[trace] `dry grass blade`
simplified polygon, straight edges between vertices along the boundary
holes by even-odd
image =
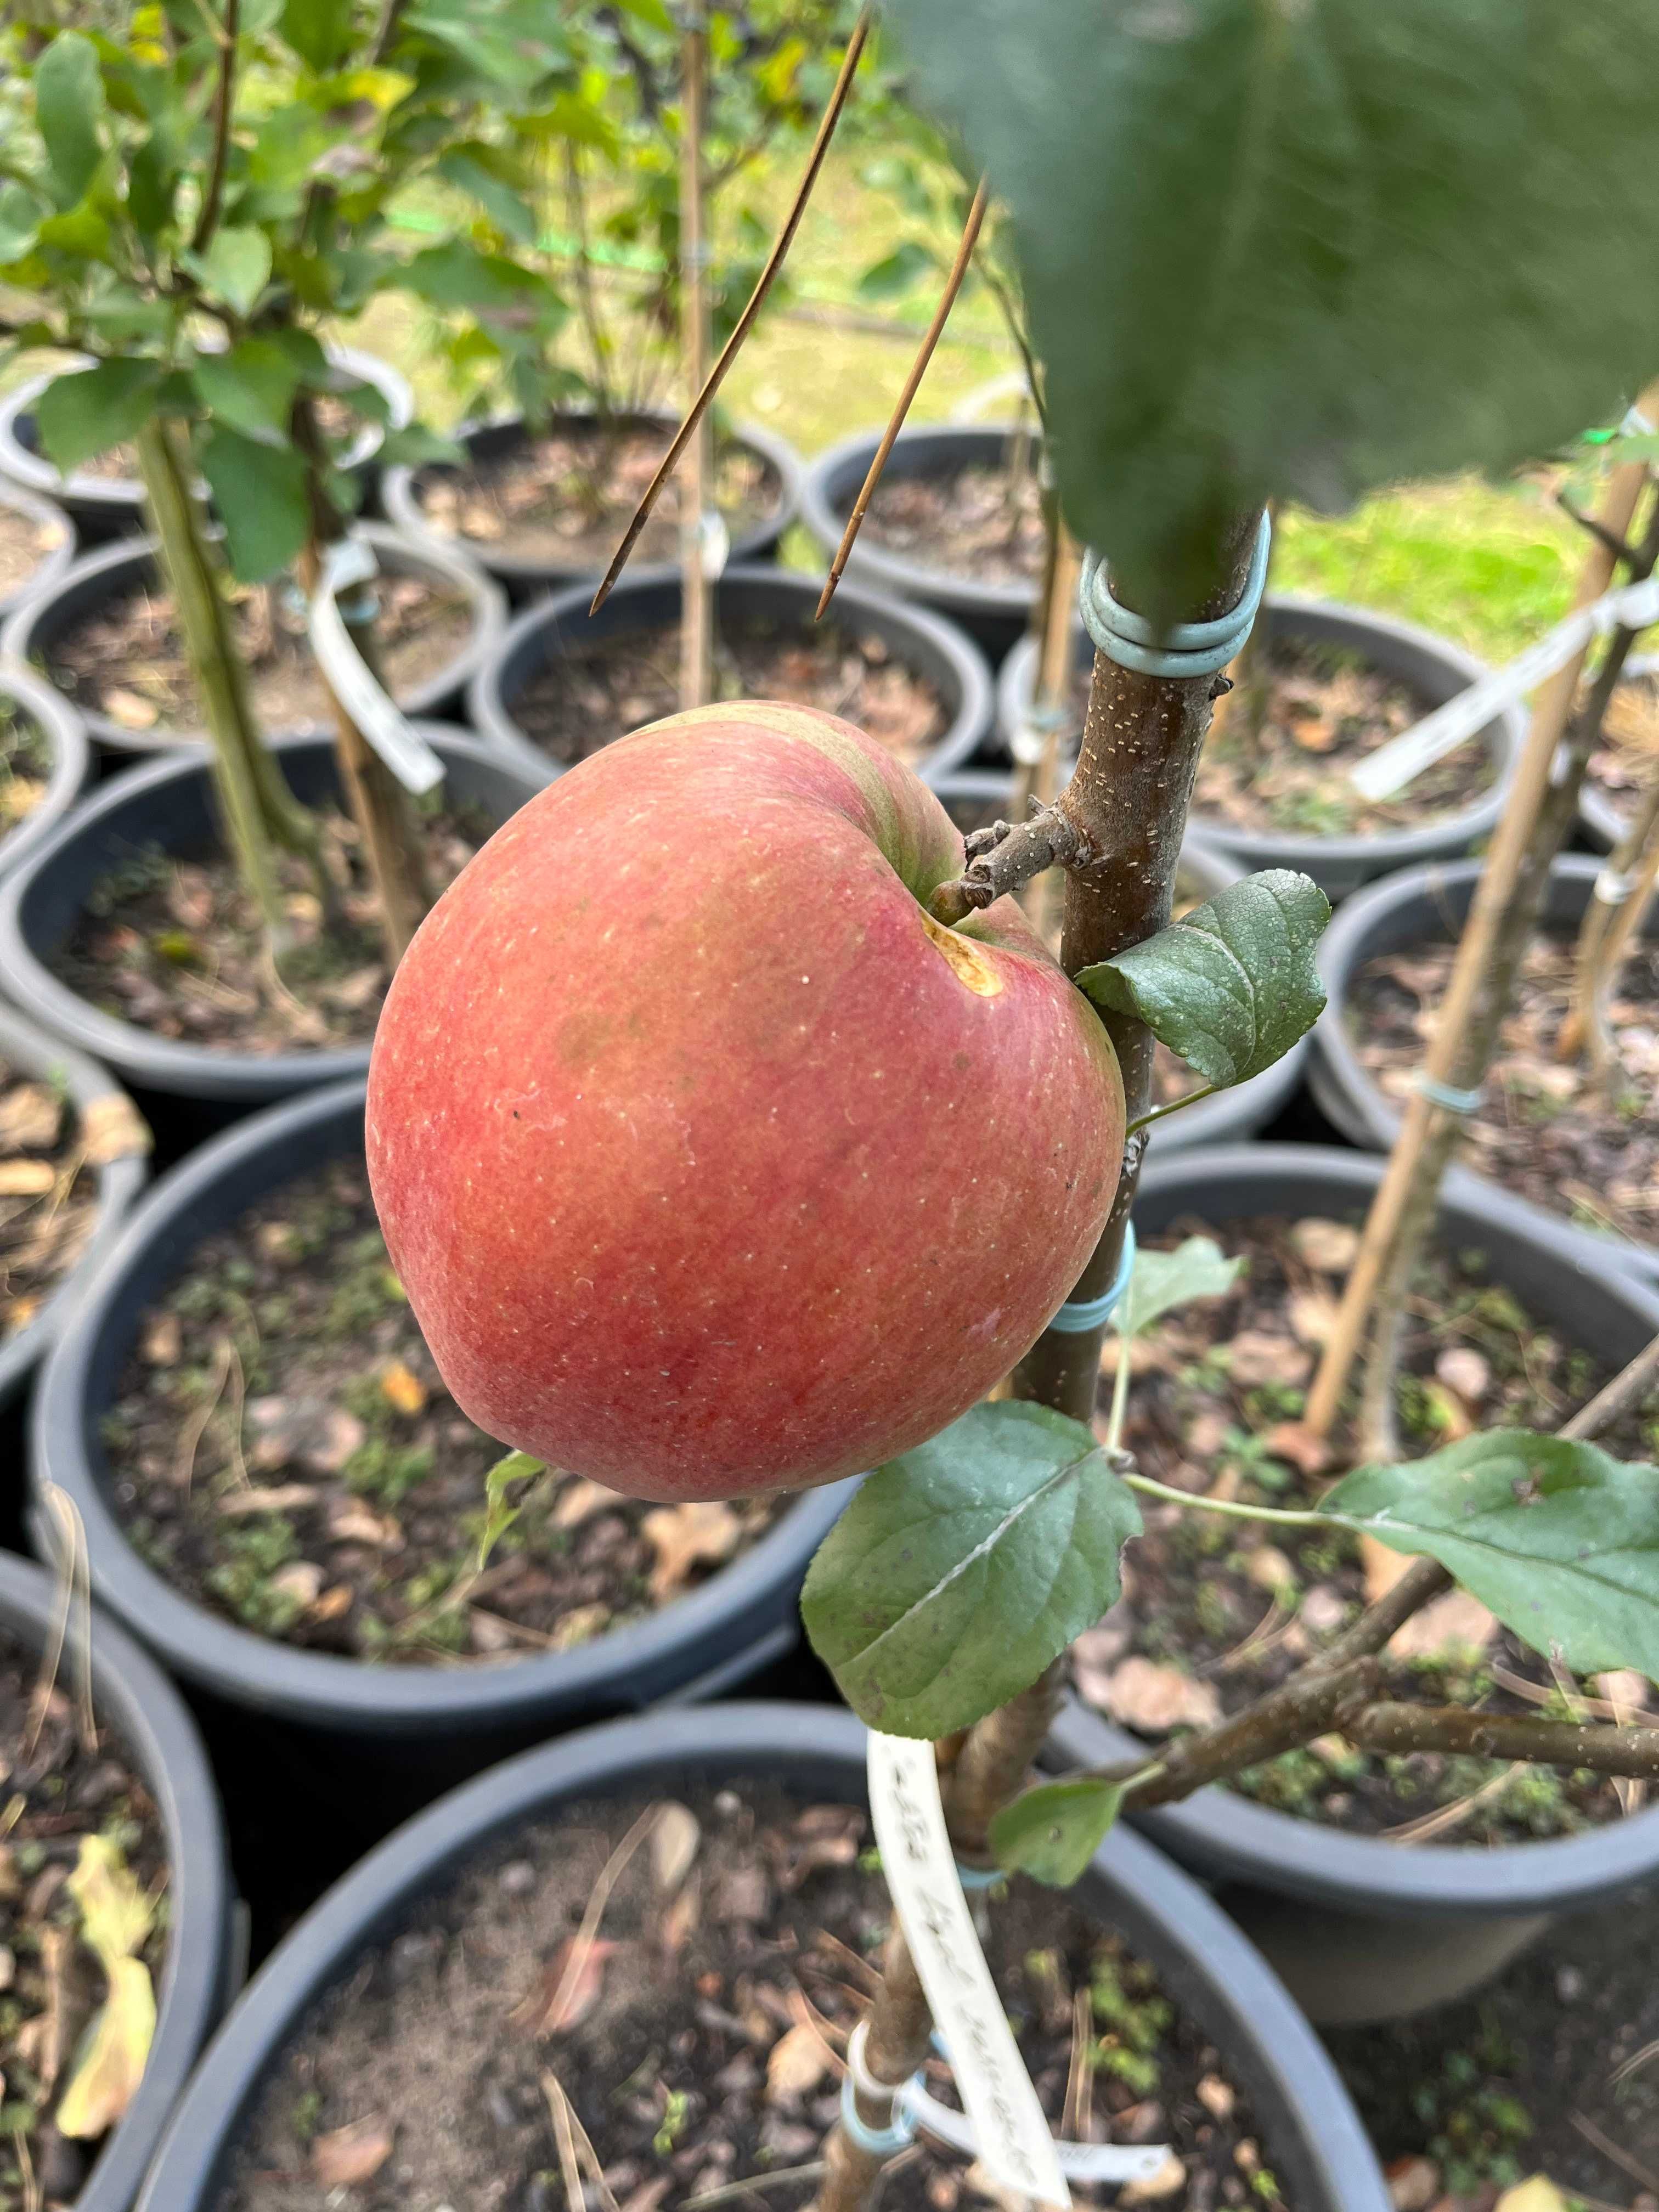
[[[685,2200],[680,2212],[707,2212],[707,2209],[792,2182],[817,2181],[826,2170],[823,2161],[817,2160],[795,2167],[775,2170],[726,2184]]]
[[[1610,2137],[1595,2123],[1577,2111],[1568,2115],[1572,2127],[1603,2156],[1645,2189],[1659,2195],[1659,2172],[1648,2166]]]
[[[853,550],[870,503],[966,275],[981,227],[988,199],[988,179],[981,178],[943,293],[856,500],[823,587],[814,619],[821,619],[827,610]]]
[[[872,9],[864,8],[848,40],[836,82],[822,117],[803,177],[777,237],[744,310],[644,494],[590,605],[590,614],[596,614],[607,598],[653,510],[663,487],[708,409],[746,338],[786,258],[815,185],[850,88],[871,27]]]
[[[1620,2064],[1609,2077],[1610,2086],[1617,2086],[1630,2079],[1659,2057],[1659,2038],[1644,2045]]]
[[[556,2075],[550,2070],[541,2075],[541,2085],[551,2117],[568,2212],[582,2212],[585,2201],[572,2128],[569,2103]]]
[[[556,1988],[544,2002],[538,1991],[515,2009],[515,2018],[530,2009],[555,2024],[562,2019],[581,1978],[612,1891],[634,1855],[657,1827],[665,1807],[659,1803],[650,1806],[640,1815],[606,1861],[592,1888]]]
[[[31,1717],[25,1752],[33,1754],[61,1665],[76,1596],[81,1598],[82,1624],[76,1672],[79,1726],[82,1744],[89,1753],[97,1744],[97,1729],[91,1693],[91,1644],[92,1615],[89,1565],[83,1522],[74,1501],[56,1484],[47,1483],[43,1495],[58,1534],[53,1626],[31,1700]]]
[[[552,2106],[555,2091],[573,2138],[579,2163],[585,2165],[599,2197],[604,2212],[619,2212],[617,2203],[581,2118],[556,2075],[550,2069],[543,2078],[544,2093]],[[556,2129],[559,2124],[556,2111],[555,2124]]]
[[[1516,1761],[1468,1796],[1437,1810],[1384,1832],[1392,1842],[1408,1845],[1430,1841],[1457,1826],[1483,1802],[1500,1790],[1524,1762]]]

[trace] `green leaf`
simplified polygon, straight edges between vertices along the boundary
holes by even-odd
[[[434,464],[464,465],[467,459],[466,449],[455,440],[441,435],[421,423],[412,423],[388,433],[380,450],[379,459],[386,465],[401,465],[418,466]]]
[[[1338,1483],[1322,1501],[1321,1512],[1401,1552],[1433,1557],[1531,1648],[1583,1674],[1631,1667],[1659,1681],[1659,1468],[1621,1463],[1592,1444],[1520,1431],[1491,1431],[1463,1440],[1413,1464],[1359,1468]]]
[[[486,1477],[486,1519],[479,1535],[477,1564],[482,1572],[498,1540],[518,1517],[522,1506],[508,1504],[507,1492],[514,1484],[532,1480],[548,1472],[545,1464],[519,1450],[509,1452],[490,1468]]]
[[[534,212],[511,183],[486,161],[495,149],[478,147],[462,147],[444,155],[438,163],[439,171],[448,181],[477,202],[498,229],[523,244],[532,244],[538,232]]]
[[[41,394],[34,407],[37,434],[48,459],[66,477],[84,461],[137,434],[150,414],[163,374],[162,364],[142,358],[103,362],[88,369],[70,371],[56,379]]]
[[[1227,1259],[1212,1238],[1193,1235],[1170,1253],[1138,1249],[1128,1288],[1117,1323],[1121,1334],[1131,1337],[1145,1330],[1171,1309],[1194,1300],[1224,1296],[1231,1287],[1244,1265],[1243,1258]]]
[[[1081,1778],[1036,1786],[1023,1792],[994,1817],[988,1831],[989,1847],[999,1865],[1008,1870],[1023,1872],[1047,1886],[1068,1888],[1080,1878],[1120,1814],[1124,1785]]]
[[[663,32],[673,33],[676,26],[663,0],[618,0],[620,11]]]
[[[288,45],[318,72],[325,72],[334,68],[349,50],[353,34],[354,12],[350,0],[284,0],[279,21],[282,36]]]
[[[934,275],[939,268],[939,256],[928,246],[917,241],[906,241],[868,268],[858,277],[857,289],[860,295],[869,301],[879,301],[906,295],[925,278]]]
[[[1511,0],[1135,1],[1097,7],[1069,0],[891,0],[884,18],[905,46],[919,102],[963,135],[968,175],[984,170],[1012,214],[1064,501],[1073,528],[1125,573],[1132,604],[1176,615],[1194,608],[1214,576],[1222,522],[1272,496],[1336,509],[1376,484],[1479,466],[1504,471],[1616,414],[1659,361],[1659,290],[1629,276],[1659,263],[1659,203],[1651,188],[1652,87],[1659,79],[1659,12],[1646,0],[1516,10]]]
[[[226,550],[234,573],[244,582],[259,582],[287,568],[307,542],[310,523],[306,466],[294,448],[255,441],[222,422],[210,424],[197,442],[198,457],[225,532]]]
[[[1024,1689],[1118,1597],[1120,1549],[1141,1527],[1137,1504],[1088,1428],[1035,1403],[1005,1401],[979,1406],[932,1440],[870,1476],[818,1550],[806,1578],[801,1607],[810,1639],[853,1707],[869,1725],[897,1735],[937,1737],[969,1725]]]
[[[0,267],[21,260],[33,249],[39,233],[43,210],[29,192],[17,181],[9,180],[0,185]]]
[[[264,232],[252,228],[224,227],[216,231],[204,253],[181,252],[180,260],[211,295],[227,304],[240,317],[249,314],[271,275],[271,246]]]
[[[1245,877],[1146,941],[1079,972],[1075,981],[1097,1004],[1137,1018],[1218,1088],[1245,1081],[1274,1063],[1310,1029],[1326,1003],[1314,951],[1331,913],[1328,900],[1311,878],[1287,870],[1269,870]]]
[[[79,203],[90,186],[102,155],[98,127],[106,108],[97,52],[89,40],[76,32],[64,32],[53,36],[36,68],[34,76],[35,118],[45,146],[58,205],[65,210]]]
[[[245,338],[223,352],[198,354],[192,366],[193,383],[209,416],[265,445],[287,442],[293,400],[300,381],[299,367],[288,348],[269,338]]]

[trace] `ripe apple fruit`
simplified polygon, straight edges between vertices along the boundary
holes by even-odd
[[[366,1121],[370,1179],[392,1257],[443,1378],[464,1410],[495,1438],[632,1496],[671,1500],[720,1498],[817,1484],[866,1469],[917,1445],[976,1403],[1029,1348],[1075,1281],[1103,1227],[1119,1172],[1125,1117],[1117,1060],[1100,1020],[1007,898],[953,930],[926,912],[928,894],[963,867],[962,838],[930,790],[857,729],[807,707],[746,702],[682,713],[610,744],[535,798],[492,838],[434,908],[396,972],[374,1042]]]

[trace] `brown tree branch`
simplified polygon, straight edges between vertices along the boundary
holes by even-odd
[[[1157,1764],[1147,1771],[1147,1757],[1096,1771],[1094,1778],[1127,1784],[1124,1802],[1138,1810],[1182,1800],[1207,1784],[1270,1759],[1344,1723],[1342,1716],[1376,1696],[1382,1681],[1381,1662],[1364,1656],[1338,1669],[1318,1673],[1307,1669],[1219,1726],[1174,1741],[1156,1755]]]
[[[209,180],[191,240],[191,249],[197,255],[204,252],[218,226],[228,166],[240,23],[240,0],[226,0],[221,34],[220,70],[214,98],[212,151]]]
[[[962,876],[938,887],[930,902],[930,910],[939,921],[954,925],[1054,866],[1087,866],[1092,857],[1085,839],[1060,805],[1037,807],[1026,822],[1017,826],[1000,822],[994,826],[991,842],[973,854]]]
[[[1453,1707],[1437,1708],[1399,1702],[1382,1702],[1344,1712],[1335,1725],[1358,1747],[1385,1754],[1423,1751],[1516,1760],[1646,1780],[1659,1780],[1659,1728],[1549,1720],[1529,1715],[1498,1715]]]

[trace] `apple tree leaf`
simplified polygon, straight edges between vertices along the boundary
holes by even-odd
[[[1401,1553],[1433,1557],[1531,1648],[1583,1674],[1632,1667],[1659,1681],[1659,1467],[1620,1462],[1590,1443],[1523,1431],[1495,1430],[1472,1436],[1412,1464],[1360,1468],[1340,1481],[1321,1501],[1322,1513]]]
[[[52,187],[59,208],[68,210],[82,201],[92,182],[102,155],[99,126],[106,112],[106,100],[97,52],[91,41],[77,31],[57,33],[46,46],[33,75],[35,118],[46,154]]]
[[[1069,1887],[1079,1879],[1119,1815],[1125,1785],[1095,1779],[1078,1778],[1036,1786],[1023,1792],[994,1816],[988,1832],[989,1846],[999,1865],[1010,1871],[1020,1871],[1052,1887]]]
[[[1155,615],[1194,611],[1216,578],[1222,524],[1272,495],[1332,510],[1380,483],[1475,467],[1504,470],[1618,416],[1659,360],[1659,291],[1629,276],[1659,262],[1659,200],[1650,190],[1651,86],[1659,80],[1659,12],[1646,0],[1528,10],[1521,36],[1513,0],[1325,0],[1296,6],[1250,0],[890,0],[884,18],[904,46],[916,99],[962,138],[967,174],[984,170],[1010,213],[1063,502],[1076,534],[1108,554],[1139,605]]]
[[[250,337],[222,352],[198,354],[191,370],[197,392],[210,416],[258,443],[286,443],[293,402],[301,380],[299,365],[288,348],[271,339]]]
[[[272,266],[272,245],[264,231],[251,226],[219,228],[204,252],[183,251],[179,258],[211,297],[227,303],[240,317],[250,314],[270,278]]]
[[[1193,1235],[1170,1253],[1138,1248],[1127,1291],[1115,1323],[1124,1336],[1131,1337],[1146,1329],[1171,1309],[1194,1300],[1224,1296],[1232,1286],[1244,1264],[1242,1258],[1227,1259],[1212,1238]]]
[[[1077,983],[1098,1006],[1139,1018],[1217,1088],[1241,1084],[1273,1064],[1308,1031],[1325,1006],[1326,994],[1316,965],[1315,949],[1331,913],[1328,900],[1310,878],[1276,868],[1244,877],[1145,941],[1079,972]]]
[[[256,441],[220,421],[210,424],[197,442],[198,457],[224,528],[226,550],[234,573],[244,582],[258,582],[281,572],[295,559],[306,542],[311,524],[305,462],[295,448]]]
[[[871,1726],[896,1735],[935,1738],[969,1725],[1023,1690],[1118,1597],[1121,1545],[1141,1527],[1133,1497],[1088,1428],[1040,1405],[1012,1401],[980,1405],[928,1442],[871,1475],[819,1548],[806,1578],[801,1607],[809,1638],[855,1711]]]
[[[49,459],[63,475],[70,475],[85,461],[136,434],[153,412],[165,370],[161,362],[141,358],[113,359],[60,375],[43,391],[35,404],[35,422],[40,441]]]

